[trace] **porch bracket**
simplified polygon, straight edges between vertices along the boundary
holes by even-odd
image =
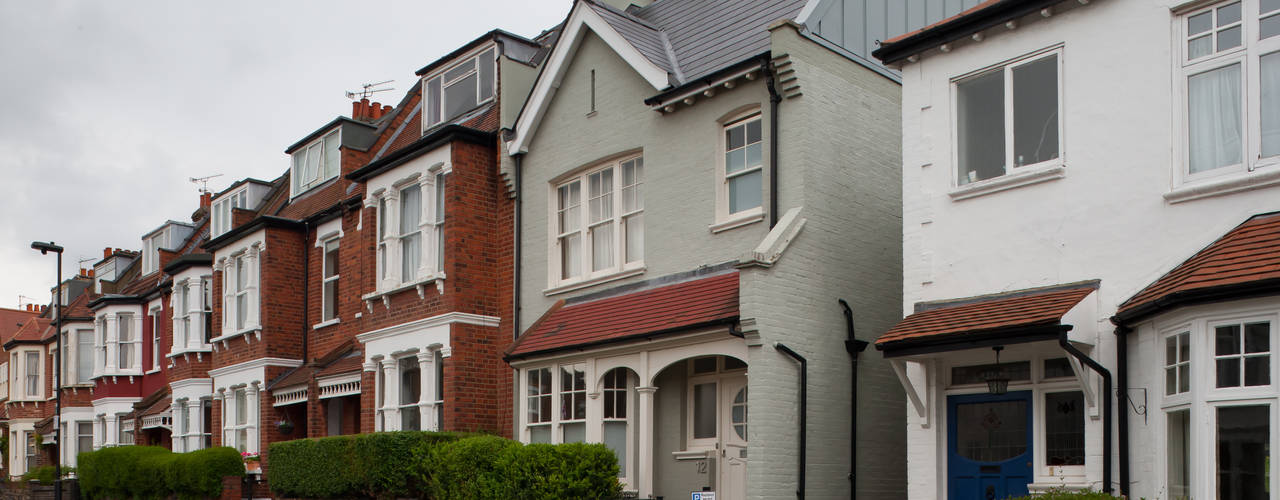
[[[1086,404],[1090,418],[1096,420],[1100,418],[1100,412],[1097,403],[1095,387],[1091,383],[1091,378],[1089,370],[1077,359],[1073,356],[1066,357],[1070,364],[1083,393],[1083,398]]]
[[[919,425],[923,428],[930,428],[929,412],[924,400],[921,396],[921,392],[911,378],[905,360],[897,359],[889,359],[891,365],[916,413]]]

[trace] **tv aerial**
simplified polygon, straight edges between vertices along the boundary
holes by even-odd
[[[200,177],[193,177],[189,178],[190,182],[198,184],[201,186],[199,192],[203,194],[210,193],[210,192],[207,188],[207,183],[209,180],[224,175],[222,174],[215,174],[210,176]]]
[[[394,80],[388,80],[386,81],[371,83],[366,83],[362,85],[362,90],[356,91],[346,91],[345,94],[347,98],[354,100],[361,100],[369,97],[376,93],[394,90],[392,87],[380,88],[378,87],[394,82]]]

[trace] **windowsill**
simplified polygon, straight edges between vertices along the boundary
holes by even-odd
[[[144,372],[144,375],[148,375],[160,373],[161,370],[158,368],[156,368],[151,370]]]
[[[1045,166],[1027,167],[1016,167],[1013,174],[1008,174],[990,179],[969,183],[952,189],[948,194],[954,202],[982,196],[1002,191],[1063,178],[1066,174],[1065,164],[1058,161]],[[1029,170],[1018,170],[1030,168]]]
[[[326,327],[338,324],[340,323],[340,318],[336,317],[335,318],[313,325],[313,330],[319,330]]]
[[[203,347],[201,348],[190,348],[178,351],[174,351],[164,357],[171,359],[175,358],[180,357],[186,354],[197,353],[201,354],[213,352],[211,347]]]
[[[1194,200],[1273,186],[1280,185],[1280,169],[1276,163],[1272,162],[1251,171],[1240,172],[1199,181],[1190,182],[1173,189],[1163,195],[1167,203],[1174,204]]]
[[[749,213],[731,218],[724,221],[713,224],[708,227],[712,233],[718,233],[759,222],[764,219],[764,214],[762,210],[758,210]]]
[[[392,295],[397,293],[430,284],[436,281],[445,279],[444,273],[438,272],[412,282],[403,283],[391,288],[384,290],[379,290],[362,296],[361,299],[365,301],[372,301],[384,296]],[[324,323],[319,324],[324,326]]]
[[[261,326],[254,326],[235,332],[210,339],[210,343],[215,343],[224,341],[248,334],[261,331]]]
[[[544,295],[549,296],[565,293],[585,288],[642,274],[647,270],[643,265],[642,266],[630,269],[625,269],[621,271],[614,273],[580,281],[576,281],[543,290]]]

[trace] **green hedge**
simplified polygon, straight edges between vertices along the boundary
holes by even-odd
[[[22,480],[27,481],[34,480],[43,483],[53,483],[55,478],[55,473],[54,466],[50,465],[46,465],[37,467],[22,475]],[[62,466],[61,471],[63,477],[74,475],[75,471],[75,467]]]
[[[222,478],[226,476],[243,476],[244,468],[240,455],[235,449],[223,447],[184,453],[174,453],[165,448],[144,446],[120,446],[78,454],[78,476],[82,495],[94,499],[121,499],[130,498],[147,499],[164,498],[173,495],[181,499],[218,497],[222,489]]]
[[[456,441],[472,434],[402,431],[297,440],[271,443],[269,447],[267,474],[271,490],[281,496],[304,498],[374,497],[379,498],[400,498],[418,496],[423,484],[412,481],[415,457],[425,456],[426,450],[441,443]]]
[[[1071,491],[1059,489],[1053,489],[1041,494],[1024,496],[1012,500],[1122,500],[1121,497],[1117,497],[1089,489],[1081,491]]]
[[[601,444],[525,445],[498,437],[466,434],[419,432],[386,432],[372,434],[297,440],[270,444],[268,475],[271,490],[278,496],[304,498],[399,498],[412,497],[445,500],[462,499],[469,500],[616,499],[620,494],[617,459],[608,448]]]

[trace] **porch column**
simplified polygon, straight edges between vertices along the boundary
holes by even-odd
[[[118,444],[117,440],[119,435],[118,426],[118,416],[115,414],[109,413],[104,416],[104,446],[114,446]]]
[[[384,359],[380,361],[384,376],[384,404],[382,409],[384,414],[384,431],[391,431],[400,430],[401,424],[399,417],[399,395],[397,379],[397,363],[395,359]]]
[[[246,388],[246,397],[248,424],[249,431],[245,446],[246,451],[260,451],[260,430],[259,425],[261,408],[259,382],[255,381],[249,384]]]
[[[427,430],[440,431],[440,422],[435,422],[435,404],[436,398],[435,394],[436,382],[434,375],[433,363],[434,353],[423,349],[416,356],[419,365],[420,395],[418,406],[422,430]]]
[[[640,499],[652,497],[654,480],[653,476],[654,466],[654,426],[654,394],[658,387],[637,387],[639,398],[639,410],[637,414],[637,431],[636,445],[639,451],[638,470],[639,481],[638,486]]]

